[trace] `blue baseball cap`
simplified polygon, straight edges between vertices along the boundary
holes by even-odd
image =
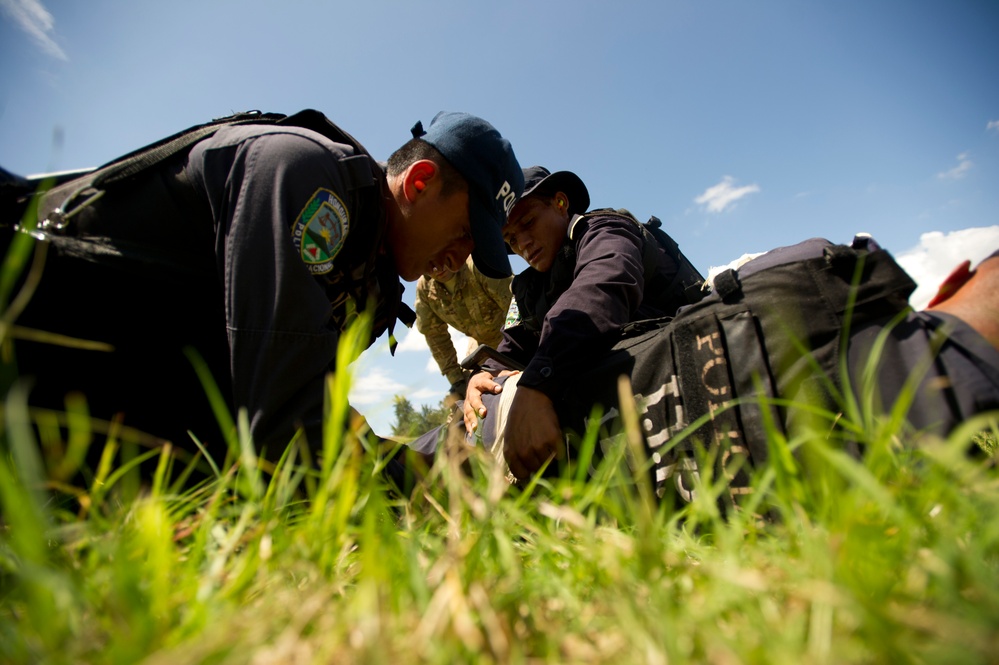
[[[412,129],[413,136],[433,146],[467,181],[469,192],[469,217],[475,246],[472,255],[474,264],[486,276],[494,278],[508,277],[512,273],[502,233],[509,211],[524,190],[524,177],[511,145],[491,124],[480,118],[466,113],[442,111],[435,116],[425,131],[419,121]]]

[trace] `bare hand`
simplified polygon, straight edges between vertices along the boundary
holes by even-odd
[[[487,411],[482,402],[483,393],[496,394],[502,390],[502,386],[494,381],[494,376],[486,371],[481,371],[472,375],[468,382],[463,407],[463,417],[467,433],[473,432],[477,427],[479,417],[484,417]]]
[[[494,380],[496,377],[487,371],[483,370],[472,375],[469,380],[463,405],[463,417],[467,433],[473,432],[477,428],[479,419],[485,417],[488,411],[482,400],[482,394],[499,394],[502,390],[502,385]],[[518,373],[517,371],[503,370],[496,376],[501,377],[509,376]]]
[[[504,456],[512,474],[519,479],[527,479],[551,459],[562,455],[562,433],[554,407],[548,396],[541,392],[531,388],[519,386],[510,408],[505,433]]]

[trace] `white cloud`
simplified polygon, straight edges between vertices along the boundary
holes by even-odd
[[[757,257],[763,254],[762,252],[757,253],[747,253],[732,261],[727,264],[720,266],[710,266],[706,277],[706,281],[713,285],[715,277],[724,270],[731,269],[735,269],[752,259]]]
[[[429,353],[429,347],[424,336],[414,327],[407,330],[405,337],[401,340],[396,350],[397,352],[414,352]],[[448,331],[453,345],[455,348],[459,361],[466,355],[469,344],[469,337],[448,325]],[[433,368],[434,372],[438,371],[436,365],[431,357],[428,363],[428,368]]]
[[[452,343],[456,350],[459,361],[468,355],[470,338],[468,336],[449,326],[449,332],[451,336]]]
[[[384,436],[390,433],[395,422],[394,396],[402,395],[417,409],[426,403],[435,408],[447,392],[448,386],[427,351],[425,357],[415,354],[390,356],[386,344],[376,344],[380,349],[369,349],[352,365],[353,379],[349,396],[349,403],[364,415],[372,429],[380,435]]]
[[[406,329],[406,334],[399,343],[396,349],[396,353],[405,352],[428,352],[429,348],[424,337],[415,327]]]
[[[406,386],[391,378],[385,368],[375,367],[361,374],[355,375],[349,396],[349,401],[353,406],[380,404],[394,395],[405,392]]]
[[[421,404],[435,400],[439,401],[443,396],[440,391],[433,388],[423,388],[407,396],[411,403],[417,404]]]
[[[995,130],[999,131],[999,120],[992,120],[987,123],[987,130]]]
[[[959,179],[964,177],[973,166],[973,162],[969,158],[969,153],[965,152],[957,155],[958,165],[953,168],[943,172],[938,173],[937,177],[941,179]]]
[[[917,283],[917,288],[910,298],[910,304],[917,309],[923,309],[935,294],[941,282],[964,260],[970,260],[973,268],[984,258],[999,248],[999,225],[965,229],[947,233],[933,232],[922,234],[917,247],[895,254],[896,260]]]
[[[734,187],[734,179],[730,176],[724,176],[721,183],[708,188],[705,192],[695,199],[695,203],[702,205],[709,213],[721,213],[740,199],[750,194],[759,192],[760,188],[756,184],[739,187]]]
[[[0,11],[31,36],[46,53],[61,60],[68,60],[65,53],[52,37],[55,22],[53,16],[45,8],[39,0],[0,0]]]

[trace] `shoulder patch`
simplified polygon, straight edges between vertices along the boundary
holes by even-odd
[[[516,299],[512,298],[510,302],[510,305],[504,321],[503,329],[510,328],[521,323],[521,319]]]
[[[292,229],[293,242],[303,261],[311,273],[317,275],[329,273],[333,268],[333,261],[343,246],[349,231],[349,214],[341,199],[331,190],[320,188],[315,192],[296,219]]]

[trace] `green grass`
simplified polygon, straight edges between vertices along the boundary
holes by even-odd
[[[137,464],[133,432],[95,427],[80,400],[70,401],[64,415],[31,410],[17,381],[3,400],[0,436],[0,663],[453,663],[457,662],[764,663],[990,663],[999,651],[999,474],[995,469],[996,420],[981,418],[944,440],[912,440],[896,419],[875,419],[861,408],[840,425],[867,443],[865,459],[853,460],[831,441],[828,424],[837,414],[820,414],[813,430],[770,438],[773,463],[756,470],[742,509],[722,517],[716,500],[726,486],[705,470],[692,504],[653,501],[642,470],[631,469],[624,437],[589,479],[572,467],[559,477],[511,487],[484,455],[472,455],[463,474],[458,459],[440,459],[411,497],[398,497],[380,474],[384,454],[347,424],[348,372],[331,379],[327,435],[320,464],[304,466],[297,454],[268,469],[256,460],[243,417],[232,422],[231,458],[200,485],[165,451],[145,453],[159,465],[153,478],[140,479]],[[101,465],[74,480],[86,446],[102,446],[107,454]],[[355,358],[367,333],[357,328],[345,336],[338,367]],[[8,260],[0,277],[0,301],[13,294]],[[965,451],[976,443],[990,453],[972,460]],[[4,316],[2,336],[10,334],[13,317]]]
[[[313,470],[290,458],[273,471],[260,468],[244,435],[233,440],[233,459],[211,480],[191,488],[170,482],[184,470],[163,456],[159,474],[140,485],[135,466],[106,465],[89,484],[73,488],[46,482],[62,459],[41,457],[23,392],[15,388],[6,399],[3,418],[4,454],[0,464],[0,662],[301,663],[606,662],[987,663],[999,652],[999,482],[992,456],[973,462],[963,452],[974,438],[995,440],[995,421],[973,423],[947,441],[922,441],[918,447],[901,447],[895,433],[881,429],[860,463],[840,453],[821,431],[771,443],[796,454],[754,473],[754,507],[722,518],[713,499],[725,486],[703,473],[696,501],[680,506],[653,503],[627,463],[623,441],[588,481],[567,473],[523,488],[510,487],[485,457],[472,455],[470,476],[459,471],[458,460],[441,459],[412,497],[398,498],[382,480],[380,452],[345,426],[346,375],[331,381],[330,424],[323,463]],[[356,334],[341,360],[357,352]],[[95,436],[96,445],[121,443]]]

